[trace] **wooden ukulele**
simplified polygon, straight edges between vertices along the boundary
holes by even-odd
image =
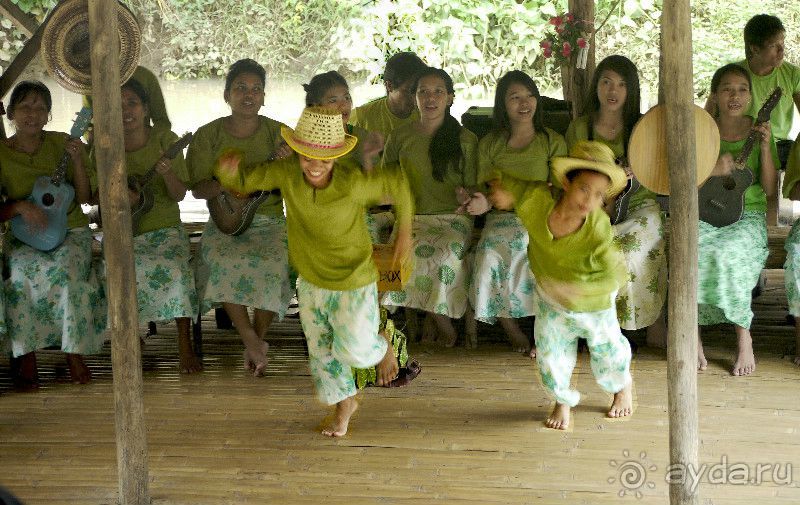
[[[752,130],[746,140],[741,152],[734,161],[735,167],[730,175],[710,177],[698,190],[699,204],[699,214],[701,220],[716,227],[723,227],[734,223],[742,217],[744,210],[744,195],[748,188],[753,184],[754,178],[753,174],[746,164],[748,158],[761,135],[758,131]],[[771,112],[777,104],[781,97],[782,91],[781,87],[776,87],[760,109],[754,123],[769,122]]]
[[[129,189],[139,194],[139,200],[131,205],[131,209],[132,227],[134,231],[138,230],[139,222],[144,215],[151,210],[154,204],[154,194],[151,183],[156,173],[156,168],[159,162],[164,159],[173,159],[191,142],[193,134],[189,132],[173,143],[147,172],[141,176],[134,175],[128,176],[128,185]]]
[[[52,177],[40,176],[35,182],[29,199],[43,210],[47,218],[47,226],[42,230],[31,228],[19,214],[10,220],[11,233],[20,241],[40,251],[50,251],[61,245],[65,239],[67,231],[67,214],[75,195],[74,187],[65,181],[66,172],[70,158],[66,148]],[[86,131],[92,116],[92,109],[84,106],[78,113],[69,134],[71,138],[78,138]]]
[[[610,221],[612,225],[616,224],[625,220],[627,217],[630,201],[632,197],[641,186],[637,179],[631,176],[629,179],[625,189],[617,196],[610,217]],[[628,161],[626,157],[622,156],[616,159],[617,165],[624,167],[628,165]]]

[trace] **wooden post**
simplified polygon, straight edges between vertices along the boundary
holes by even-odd
[[[119,490],[118,502],[122,505],[149,505],[146,434],[143,409],[141,359],[138,331],[138,314],[130,216],[122,124],[120,84],[119,39],[117,27],[117,2],[113,0],[88,0],[91,55],[94,140],[104,231],[103,249],[107,268],[107,293],[112,344],[112,356]]]
[[[687,477],[687,468],[697,472],[698,466],[697,338],[698,227],[699,223],[696,177],[696,150],[694,116],[690,4],[689,0],[664,0],[662,22],[663,72],[659,79],[670,84],[663,87],[666,122],[667,159],[670,177],[670,215],[671,223],[669,247],[670,281],[668,305],[669,324],[668,335],[668,400],[670,427],[670,466]],[[670,505],[699,505],[698,487],[693,488],[691,479],[685,478],[670,482]],[[679,474],[670,472],[673,477]]]
[[[584,109],[590,95],[594,90],[589,90],[596,64],[595,55],[595,44],[590,44],[586,68],[582,70],[573,67],[568,73],[571,81],[570,85],[573,117],[577,117],[585,112]],[[584,20],[590,23],[594,23],[595,17],[595,4],[594,0],[569,0],[569,12],[573,13],[576,19]]]

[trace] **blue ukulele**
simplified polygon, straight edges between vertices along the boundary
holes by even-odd
[[[31,228],[19,214],[10,220],[11,231],[18,240],[40,251],[50,251],[61,245],[65,239],[67,231],[67,213],[74,199],[75,193],[73,186],[65,181],[66,171],[70,157],[66,149],[52,177],[42,176],[37,179],[28,200],[39,206],[45,213],[47,217],[47,226],[41,230]],[[71,128],[70,134],[72,138],[80,137],[88,127],[92,116],[91,109],[83,106]]]

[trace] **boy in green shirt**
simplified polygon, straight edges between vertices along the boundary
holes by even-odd
[[[341,113],[320,107],[306,107],[295,130],[282,126],[281,136],[297,154],[283,159],[239,169],[241,154],[235,151],[221,157],[214,174],[223,186],[235,192],[247,194],[260,190],[280,189],[286,205],[289,259],[299,274],[297,285],[301,321],[308,345],[311,374],[320,400],[329,405],[336,404],[336,416],[331,426],[323,430],[324,435],[339,437],[346,434],[350,418],[357,408],[355,397],[357,391],[351,368],[368,368],[378,364],[378,386],[390,382],[398,373],[398,365],[387,337],[378,333],[379,319],[377,289],[378,272],[372,258],[372,245],[364,217],[366,208],[389,195],[394,203],[398,233],[395,243],[395,259],[405,258],[410,250],[413,207],[408,181],[402,169],[383,168],[364,174],[359,166],[341,158],[355,147],[357,139],[345,133]],[[362,156],[374,156],[378,152],[363,152]]]
[[[627,276],[621,254],[616,248],[609,219],[603,210],[604,202],[624,189],[627,179],[625,172],[615,164],[612,150],[600,142],[580,141],[573,146],[568,157],[555,157],[552,162],[552,179],[564,189],[560,197],[554,197],[548,184],[540,181],[528,182],[506,176],[492,183],[491,201],[496,208],[516,211],[529,234],[528,259],[536,281],[538,316],[535,323],[537,342],[537,360],[543,384],[557,402],[546,422],[547,427],[564,430],[569,426],[571,407],[577,405],[581,395],[570,387],[570,380],[577,357],[577,340],[585,337],[590,350],[592,370],[599,385],[615,396],[608,417],[630,416],[632,408],[630,364],[631,358],[630,345],[620,332],[614,301],[617,290]]]

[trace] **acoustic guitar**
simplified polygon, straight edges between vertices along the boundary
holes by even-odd
[[[139,176],[135,175],[128,176],[128,185],[129,189],[138,193],[139,197],[138,201],[132,204],[131,211],[132,222],[134,233],[138,228],[140,219],[151,210],[154,204],[154,192],[151,184],[156,173],[156,167],[161,160],[168,159],[173,159],[191,142],[193,134],[189,132],[169,146],[162,156],[156,162],[145,174]]]
[[[760,133],[753,130],[747,138],[741,152],[734,161],[735,168],[729,175],[711,177],[698,189],[699,205],[699,214],[701,220],[716,227],[723,227],[734,223],[741,219],[744,211],[744,194],[753,183],[754,179],[753,173],[746,165],[747,160],[760,137]],[[758,113],[755,123],[769,122],[771,112],[777,104],[781,97],[782,89],[777,86],[762,106]]]
[[[66,172],[70,158],[66,148],[51,178],[43,175],[35,181],[31,194],[28,199],[44,211],[47,218],[47,223],[45,229],[34,229],[25,222],[20,214],[10,220],[11,233],[20,241],[38,250],[46,252],[54,250],[64,242],[67,232],[67,214],[74,199],[75,193],[74,187],[65,181]],[[87,129],[92,116],[92,109],[84,106],[78,113],[69,134],[71,138],[79,138]]]

